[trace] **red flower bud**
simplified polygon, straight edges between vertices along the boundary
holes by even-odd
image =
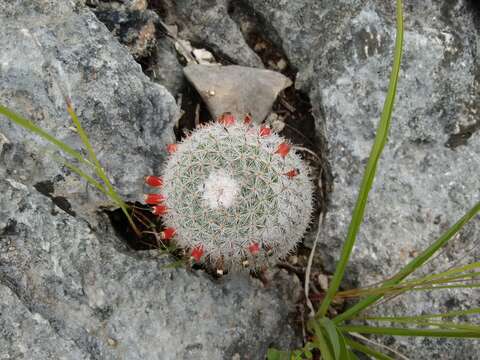
[[[260,246],[257,242],[250,244],[248,247],[248,249],[252,255],[254,255],[258,254],[260,250]]]
[[[260,128],[259,135],[262,137],[266,137],[270,135],[271,133],[271,129],[267,126],[263,126]]]
[[[249,125],[252,121],[253,119],[251,115],[252,114],[246,114],[244,118],[244,123],[245,125]]]
[[[169,154],[173,154],[177,149],[177,145],[175,144],[168,144],[167,147],[167,151]]]
[[[194,247],[191,253],[191,256],[196,260],[194,261],[199,262],[204,253],[203,246],[199,245],[195,247]]]
[[[217,118],[217,122],[225,126],[232,125],[235,123],[235,118],[231,113],[227,112],[225,113],[224,113]]]
[[[169,228],[165,228],[160,234],[162,240],[169,240],[175,235],[176,231],[174,228],[168,227]]]
[[[293,169],[284,174],[285,175],[290,179],[291,179],[298,175],[299,173],[298,169]]]
[[[160,194],[145,194],[144,197],[144,202],[147,204],[152,205],[156,205],[164,201],[166,197]]]
[[[292,146],[287,143],[284,142],[279,145],[275,153],[277,153],[284,158],[286,157],[290,150],[291,147]]]
[[[145,179],[145,183],[150,186],[153,187],[160,187],[163,185],[163,181],[161,177],[153,176],[146,176]]]
[[[161,216],[167,213],[168,211],[168,210],[167,206],[163,205],[156,205],[152,207],[152,212],[154,215]]]

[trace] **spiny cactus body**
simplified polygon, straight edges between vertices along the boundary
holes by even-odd
[[[160,196],[151,200],[160,202],[153,211],[161,212],[172,237],[175,228],[175,243],[188,250],[195,261],[205,261],[218,269],[257,268],[285,257],[301,239],[309,223],[312,210],[312,187],[308,168],[286,141],[267,127],[254,125],[249,122],[236,122],[230,115],[226,115],[218,122],[203,126],[190,133],[181,143],[169,147],[170,155],[163,172]]]

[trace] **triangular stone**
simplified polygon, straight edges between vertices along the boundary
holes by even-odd
[[[229,112],[236,116],[237,119],[242,119],[247,113],[251,114],[255,122],[259,123],[263,121],[270,111],[277,96],[282,90],[292,85],[291,80],[280,73],[268,70],[234,65],[227,66],[215,65],[203,65],[193,64],[185,67],[184,72],[186,77],[194,86],[206,104],[212,116],[216,118],[225,112]]]

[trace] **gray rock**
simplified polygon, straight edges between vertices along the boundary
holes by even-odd
[[[142,7],[147,4],[134,3],[125,4],[114,2],[101,2],[92,9],[98,19],[107,26],[107,27],[121,43],[128,47],[131,54],[138,60],[142,60],[152,55],[157,43],[157,37],[158,15],[154,12]]]
[[[414,1],[405,5],[406,15],[405,52],[402,65],[397,102],[389,138],[370,197],[365,218],[353,255],[348,275],[362,286],[376,282],[393,274],[435,239],[480,199],[480,135],[478,131],[479,95],[479,14],[474,12],[473,2],[457,0],[453,1]],[[299,72],[296,86],[309,93],[320,130],[325,125],[334,180],[325,234],[319,255],[332,271],[341,248],[385,97],[393,54],[395,25],[394,2],[374,1],[272,1],[244,0],[243,4],[264,21],[266,32],[280,45]],[[402,297],[377,309],[382,314],[416,314],[446,311],[452,308],[471,308],[479,305],[478,291],[438,291],[432,294],[418,293]],[[398,339],[390,341],[412,359],[471,359],[478,358],[478,342],[422,339]],[[444,269],[455,261],[464,262],[473,261],[480,256],[480,222],[478,217],[425,272]]]
[[[0,280],[0,358],[5,359],[89,359],[88,355],[80,350],[73,341],[64,339],[58,334],[50,323],[38,313],[30,310],[10,288],[1,284],[5,280],[2,273]]]
[[[145,0],[131,0],[123,2],[97,2],[90,5],[93,12],[100,21],[105,24],[118,41],[127,47],[134,58],[142,64],[143,71],[153,81],[166,87],[172,95],[177,96],[184,84],[184,78],[182,68],[177,58],[176,50],[173,44],[174,40],[167,36],[159,16],[154,11],[147,9],[147,4]]]
[[[162,38],[157,41],[157,44],[155,56],[155,61],[147,71],[150,78],[154,81],[166,87],[172,95],[177,96],[181,91],[186,81],[183,72],[183,66],[179,63],[173,43],[167,38]]]
[[[291,80],[279,73],[269,70],[252,68],[234,65],[226,66],[202,65],[193,64],[184,68],[184,73],[188,80],[192,83],[206,104],[214,119],[226,112],[230,112],[238,119],[243,119],[249,112],[257,123],[261,123],[271,110],[272,106],[280,92],[292,84]]]
[[[173,140],[173,121],[178,110],[174,100],[165,88],[153,83],[142,73],[140,65],[135,62],[124,47],[115,41],[103,24],[99,22],[91,12],[81,7],[74,7],[68,2],[58,0],[58,4],[27,1],[20,6],[7,2],[0,2],[0,25],[2,29],[0,63],[0,102],[22,114],[64,141],[78,149],[82,146],[79,138],[72,128],[73,124],[68,116],[63,98],[68,94],[72,97],[81,122],[99,158],[117,189],[127,200],[139,200],[142,189],[144,175],[157,172],[165,155],[165,144]],[[46,154],[48,144],[2,117],[0,124],[0,131],[10,145],[2,147],[0,177],[10,176],[24,183],[33,185],[54,198],[60,199],[75,213],[93,213],[106,201],[103,196],[90,188]],[[96,221],[94,213],[90,220]],[[23,29],[29,29],[29,35]]]
[[[294,307],[288,300],[292,289],[264,289],[246,274],[226,277],[215,282],[202,272],[193,273],[183,269],[164,269],[170,260],[153,252],[142,255],[132,255],[120,247],[110,228],[92,230],[86,222],[63,213],[52,216],[50,207],[42,196],[24,185],[9,178],[0,180],[0,287],[1,294],[6,293],[1,306],[0,321],[5,338],[0,341],[0,353],[16,357],[34,358],[28,354],[51,354],[48,358],[80,359],[85,358],[108,359],[228,359],[238,352],[243,358],[263,359],[267,348],[271,343],[282,347],[295,346],[294,329],[284,321]],[[22,346],[37,341],[43,343],[37,350]]]
[[[38,153],[41,141],[10,124],[0,120],[0,177],[9,179],[0,181],[0,282],[11,290],[3,293],[13,317],[1,316],[3,322],[28,324],[10,337],[16,345],[39,337],[50,328],[63,340],[58,347],[73,358],[115,358],[119,353],[129,358],[225,358],[237,353],[262,357],[268,344],[277,338],[285,341],[277,346],[293,347],[292,330],[285,324],[286,314],[292,307],[290,294],[261,290],[247,278],[233,278],[217,285],[200,273],[160,269],[163,260],[150,255],[132,257],[108,230],[92,232],[83,219],[70,217],[61,212],[52,216],[42,198],[32,190],[32,185],[53,196],[69,198],[71,210],[82,216],[102,203],[99,195],[81,188],[77,179]],[[389,142],[385,150],[349,272],[350,279],[364,285],[380,280],[395,272],[465,212],[478,199],[480,163],[479,110],[479,20],[468,0],[414,1],[406,5],[406,44],[398,97]],[[85,127],[106,168],[123,194],[134,200],[144,174],[157,170],[176,110],[171,97],[163,88],[148,81],[123,48],[114,42],[104,27],[78,4],[60,0],[47,2],[38,0],[12,4],[0,1],[0,25],[2,29],[0,61],[0,101],[31,117],[71,144],[77,137],[69,130],[60,90],[44,74],[53,67],[19,30],[28,26],[34,32],[48,57],[60,60]],[[296,86],[310,95],[319,129],[325,127],[330,149],[329,158],[335,177],[325,235],[319,256],[330,270],[340,251],[387,88],[394,38],[394,2],[368,0],[363,2],[323,0],[274,1],[242,0],[241,5],[257,17],[264,33],[285,52],[293,66],[299,70]],[[178,22],[181,35],[243,65],[261,67],[261,61],[246,44],[238,27],[229,16],[224,0],[163,1],[166,23]],[[377,309],[381,314],[416,314],[479,306],[477,291],[445,291],[432,294],[417,293],[400,298]],[[477,359],[479,342],[396,338],[384,340],[414,359]],[[478,258],[480,225],[477,218],[430,266],[443,269],[455,259],[465,262]],[[51,344],[45,343],[37,354],[57,354]],[[15,357],[24,348],[1,341]],[[38,314],[50,324],[31,326]],[[88,216],[90,223],[101,222],[97,217]],[[286,332],[273,336],[274,328]]]
[[[175,23],[179,25],[179,37],[190,41],[194,44],[198,44],[197,48],[205,48],[213,51],[216,55],[221,57],[222,62],[234,62],[240,65],[256,67],[263,67],[262,62],[256,53],[247,45],[238,25],[229,17],[227,9],[227,2],[223,0],[168,0],[161,2],[160,11],[164,14],[164,18],[167,23],[171,24]]]
[[[0,358],[77,359],[227,359],[239,353],[242,358],[262,359],[270,343],[284,348],[298,345],[295,330],[285,321],[294,309],[294,297],[289,288],[281,288],[274,283],[268,290],[246,275],[230,276],[215,282],[202,272],[190,272],[184,269],[166,269],[162,266],[171,261],[154,253],[133,253],[117,238],[104,215],[97,213],[105,199],[45,154],[46,143],[2,117],[0,121],[0,330]],[[137,200],[142,192],[143,175],[158,172],[164,153],[164,145],[173,139],[172,122],[178,112],[173,98],[162,86],[150,82],[128,52],[81,2],[32,0],[20,2],[0,1],[0,48],[0,103],[10,107],[76,148],[81,147],[78,137],[70,128],[71,122],[66,113],[63,97],[66,93],[71,95],[82,123],[100,160],[116,186],[127,199]],[[39,192],[48,195],[67,212],[61,211]],[[58,85],[54,80],[53,73],[59,77]],[[28,35],[23,29],[29,29],[34,37]]]

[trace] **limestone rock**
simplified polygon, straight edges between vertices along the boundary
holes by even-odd
[[[211,114],[215,118],[226,112],[230,112],[235,115],[238,119],[243,119],[246,113],[250,113],[255,121],[259,123],[263,121],[270,111],[273,104],[280,92],[292,84],[291,80],[279,73],[269,70],[232,65],[228,66],[204,65],[193,64],[184,68],[184,73],[187,78],[194,86],[206,104]]]

